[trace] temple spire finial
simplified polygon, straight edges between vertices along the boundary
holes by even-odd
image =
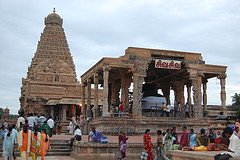
[[[55,7],[55,5],[53,5],[53,13],[55,13],[56,12]]]

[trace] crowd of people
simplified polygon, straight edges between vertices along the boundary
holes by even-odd
[[[47,119],[44,115],[38,116],[35,114],[30,113],[27,118],[24,118],[21,114],[19,117],[16,124],[9,124],[5,121],[1,128],[1,137],[3,140],[3,159],[6,160],[11,160],[16,159],[14,152],[15,145],[17,145],[20,152],[20,155],[22,160],[26,160],[30,157],[34,160],[41,156],[41,160],[44,160],[44,158],[49,148],[50,143],[50,137],[52,137],[53,133],[54,122],[51,116]]]
[[[179,141],[178,135],[176,131],[176,127],[171,128],[173,129],[168,129],[164,132],[157,130],[157,137],[156,148],[152,143],[149,129],[146,130],[143,139],[144,143],[144,147],[147,157],[143,157],[142,159],[153,160],[155,151],[156,151],[155,158],[159,160],[164,159],[170,159],[169,151],[172,150],[195,151],[219,151],[223,150],[225,152],[215,155],[214,160],[227,160],[232,157],[240,157],[240,134],[239,130],[240,124],[238,118],[235,124],[230,127],[226,127],[222,132],[219,130],[209,129],[209,133],[207,133],[205,128],[200,129],[200,133],[196,134],[193,129],[190,129],[190,133],[188,133],[187,126],[183,126],[182,130],[182,134]]]

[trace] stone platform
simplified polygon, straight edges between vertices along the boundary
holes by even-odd
[[[207,117],[202,119],[189,118],[171,117],[117,117],[99,117],[87,122],[84,126],[83,133],[87,134],[90,130],[93,125],[97,130],[99,130],[108,135],[118,135],[118,134],[120,130],[124,130],[126,131],[128,135],[143,135],[146,129],[150,129],[152,133],[156,133],[157,130],[161,129],[162,131],[166,131],[166,130],[171,128],[175,125],[180,132],[181,130],[183,125],[187,125],[188,129],[192,128],[196,131],[194,132],[199,132],[201,128],[208,128],[221,129],[225,128],[226,125],[227,127],[227,123],[234,123],[234,121],[228,120],[215,120]]]
[[[213,160],[215,155],[225,151],[189,151],[173,150],[175,151],[170,151],[170,153],[172,157],[173,160]],[[230,158],[230,160],[240,160],[240,156],[239,158]]]
[[[115,159],[114,157],[115,153],[118,149],[118,144],[116,143],[111,143],[103,144],[99,143],[83,142],[78,142],[74,144],[73,150],[71,154],[72,157],[79,160],[96,160],[94,159],[101,160],[111,160]],[[133,160],[139,160],[141,151],[142,151],[143,145],[138,143],[131,143],[127,145],[127,158]]]

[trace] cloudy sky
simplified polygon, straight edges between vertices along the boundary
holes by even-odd
[[[0,107],[7,107],[11,109],[11,113],[17,113],[20,106],[19,102],[21,82],[22,77],[26,77],[28,67],[30,66],[31,60],[36,50],[39,39],[44,27],[44,17],[51,13],[54,4],[56,7],[56,11],[63,19],[63,26],[76,67],[78,78],[88,69],[103,57],[118,57],[124,54],[125,49],[130,46],[138,47],[153,48],[187,51],[200,52],[207,64],[213,64],[224,65],[228,66],[227,71],[226,92],[227,90],[227,104],[231,104],[231,96],[235,93],[240,93],[240,2],[239,0],[93,0],[89,1],[79,0],[43,0],[39,1],[27,0],[0,0]],[[209,104],[220,104],[220,84],[218,79],[214,78],[208,82],[208,100]]]

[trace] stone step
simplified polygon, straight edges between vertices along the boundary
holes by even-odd
[[[47,152],[47,156],[69,156],[71,155],[71,151],[69,143],[69,140],[60,140],[52,139],[54,140],[50,140],[50,145],[51,149]],[[17,145],[15,145],[15,149],[14,149],[16,156],[20,156],[19,150]],[[0,148],[0,155],[2,155],[2,148]],[[2,146],[2,142],[4,141],[0,140],[0,146]]]

